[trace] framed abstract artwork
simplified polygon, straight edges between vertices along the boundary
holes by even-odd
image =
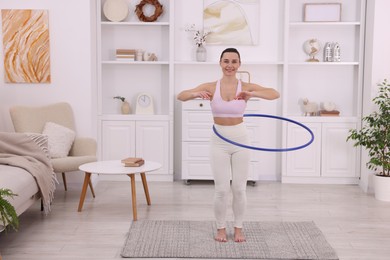
[[[203,0],[204,7],[203,10],[203,24],[204,30],[211,31],[206,40],[207,44],[224,45],[254,45],[258,44],[259,26],[260,0]]]
[[[31,10],[13,9],[5,10],[1,10],[2,18],[3,51],[4,57],[4,79],[6,83],[50,83],[51,79],[50,66],[50,54],[48,18],[48,10]]]

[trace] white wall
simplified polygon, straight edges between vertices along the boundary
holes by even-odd
[[[363,115],[366,115],[372,112],[374,108],[372,100],[377,94],[378,89],[377,84],[386,78],[390,81],[390,35],[388,27],[390,23],[390,17],[388,13],[390,9],[390,1],[386,0],[368,0],[367,7],[367,13],[365,55],[365,61],[363,107]],[[364,191],[371,193],[373,191],[372,172],[366,168],[366,162],[368,161],[368,157],[366,151],[363,151],[362,155],[361,170],[361,181],[360,185]]]
[[[92,89],[94,82],[95,69],[92,66],[91,52],[94,51],[93,46],[96,41],[91,39],[91,2],[94,0],[31,0],[27,1],[23,0],[2,0],[0,3],[0,9],[48,9],[49,15],[50,53],[51,83],[47,84],[8,84],[4,83],[4,67],[3,62],[0,62],[0,131],[13,131],[13,127],[8,112],[9,107],[15,105],[41,105],[61,101],[69,102],[73,108],[76,116],[75,120],[77,132],[81,136],[96,136],[92,106],[94,101],[92,93]],[[0,60],[3,61],[3,52],[2,37],[1,37]]]

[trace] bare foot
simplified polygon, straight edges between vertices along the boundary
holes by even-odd
[[[219,242],[227,242],[227,240],[226,229],[224,228],[220,229],[217,229],[217,233],[215,237],[215,240]]]
[[[246,239],[243,233],[242,232],[242,228],[236,228],[235,226],[234,231],[234,241],[237,242],[245,242],[246,240]]]

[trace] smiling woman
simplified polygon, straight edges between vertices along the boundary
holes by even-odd
[[[219,65],[222,71],[222,78],[216,81],[202,84],[194,88],[183,91],[178,94],[177,99],[181,101],[186,101],[197,98],[210,100],[210,104],[214,122],[214,128],[223,136],[234,142],[246,145],[250,142],[243,116],[247,105],[247,101],[253,97],[271,100],[279,98],[279,94],[276,90],[251,83],[243,82],[235,77],[241,65],[241,59],[240,54],[236,48],[227,48],[221,53]],[[234,242],[243,242],[246,240],[242,231],[244,218],[246,207],[246,188],[248,177],[250,158],[250,152],[247,148],[240,147],[224,141],[215,134],[211,135],[210,156],[210,160],[215,184],[214,207],[217,229],[215,240],[219,242],[227,242],[226,225],[226,215],[230,188],[233,194],[234,230]],[[232,176],[232,183],[230,186],[230,176]]]

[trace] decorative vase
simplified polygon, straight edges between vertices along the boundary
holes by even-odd
[[[205,62],[207,58],[207,52],[206,48],[202,45],[199,45],[196,50],[196,61],[201,62]]]
[[[377,200],[384,201],[390,201],[390,177],[374,175],[374,185],[375,197]]]
[[[126,101],[124,101],[123,103],[122,101],[121,109],[121,113],[124,114],[130,114],[131,110],[130,104]]]

